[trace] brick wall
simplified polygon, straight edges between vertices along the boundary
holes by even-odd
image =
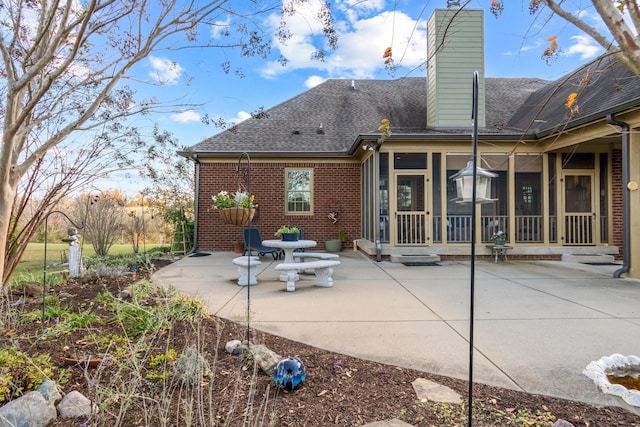
[[[360,190],[361,182],[360,165],[353,163],[317,163],[297,162],[263,163],[251,160],[250,189],[260,207],[253,225],[259,228],[263,239],[271,239],[278,228],[283,225],[296,225],[302,227],[303,237],[318,241],[318,249],[324,249],[324,241],[337,238],[339,225],[344,226],[346,245],[361,236],[361,203]],[[242,240],[242,227],[224,224],[217,211],[211,208],[211,196],[222,190],[233,191],[238,189],[238,176],[235,171],[237,163],[202,163],[200,171],[199,215],[198,230],[198,251],[232,251],[231,241]],[[313,193],[314,209],[313,215],[285,215],[285,168],[313,168],[314,194]],[[327,217],[329,210],[336,210],[339,214],[337,223],[333,224]]]
[[[623,242],[623,199],[622,176],[622,153],[621,149],[614,149],[612,152],[612,169],[611,173],[612,191],[611,197],[612,201],[612,245],[619,247],[619,254],[615,257],[622,260],[624,251]]]

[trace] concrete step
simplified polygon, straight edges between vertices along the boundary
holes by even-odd
[[[440,261],[440,256],[432,254],[418,255],[405,255],[391,254],[390,257],[390,261],[394,263],[413,264],[434,264]]]

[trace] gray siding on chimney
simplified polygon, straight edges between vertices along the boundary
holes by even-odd
[[[427,40],[428,73],[427,78],[427,126],[435,128],[442,127],[468,127],[471,121],[473,71],[478,71],[480,77],[479,90],[478,126],[485,126],[484,63],[484,21],[482,9],[436,9],[428,21]]]

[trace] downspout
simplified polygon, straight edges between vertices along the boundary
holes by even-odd
[[[197,250],[198,242],[197,238],[198,234],[199,203],[199,194],[200,172],[200,162],[196,153],[190,158],[194,161],[195,169],[195,174],[194,197],[194,217],[193,246],[186,256],[194,254]]]
[[[375,234],[376,256],[376,261],[381,263],[382,257],[382,247],[380,239],[380,193],[379,184],[380,166],[379,168],[380,160],[380,149],[384,140],[380,137],[377,141],[374,157],[375,166],[374,171],[374,180],[375,220],[376,218],[375,227]]]
[[[622,173],[623,195],[623,266],[612,274],[614,278],[620,278],[622,274],[628,272],[630,268],[630,243],[629,239],[630,233],[630,199],[629,190],[623,187],[629,182],[630,177],[629,172],[629,126],[627,123],[615,120],[612,114],[607,114],[607,122],[612,125],[621,127],[622,133]]]

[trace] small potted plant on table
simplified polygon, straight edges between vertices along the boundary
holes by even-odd
[[[495,246],[504,246],[506,243],[506,235],[503,231],[499,230],[493,234],[491,238]]]
[[[280,237],[284,241],[296,241],[299,239],[299,235],[300,231],[297,227],[283,226],[275,232],[275,236]]]

